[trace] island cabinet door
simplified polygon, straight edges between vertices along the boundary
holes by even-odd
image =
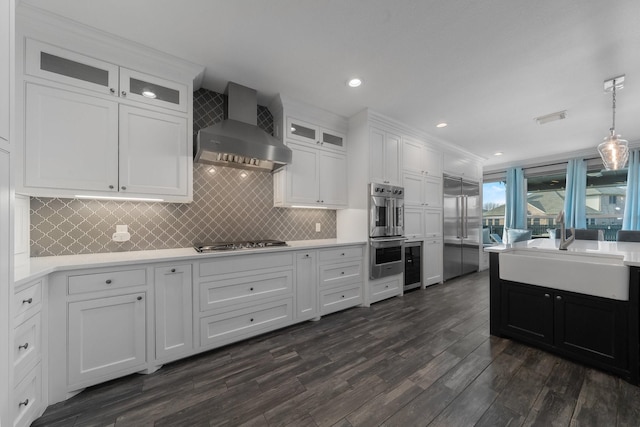
[[[564,351],[575,355],[580,358],[603,363],[621,368],[628,368],[628,326],[626,302],[556,291],[554,295],[555,309],[555,345]]]
[[[501,309],[501,318],[500,322],[502,332],[516,338],[531,342],[553,345],[553,299],[551,293],[543,288],[529,285],[522,285],[511,282],[502,282]]]

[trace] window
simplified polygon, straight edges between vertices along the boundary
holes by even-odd
[[[527,177],[527,212],[528,226],[532,231],[532,237],[548,237],[550,229],[555,229],[555,219],[560,211],[564,209],[566,177],[566,172],[552,172],[549,174]]]
[[[506,197],[506,187],[504,181],[495,181],[491,182],[483,182],[483,224],[489,227],[490,233],[494,233],[499,235],[503,235]]]
[[[600,229],[604,232],[605,240],[614,241],[616,240],[617,231],[621,229],[624,214],[627,179],[627,170],[608,171],[598,168],[588,169],[587,176],[586,203],[586,212],[588,228]]]

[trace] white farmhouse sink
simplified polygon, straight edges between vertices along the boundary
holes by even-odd
[[[582,255],[558,251],[552,252],[525,250],[515,250],[510,252],[500,253],[499,260],[499,275],[501,279],[574,292],[601,297],[619,300],[628,300],[629,275],[628,268],[623,263],[623,257]]]

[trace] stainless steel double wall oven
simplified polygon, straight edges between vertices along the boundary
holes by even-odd
[[[404,268],[403,253],[403,244],[406,239],[404,235],[404,189],[400,187],[382,184],[370,183],[369,188],[369,209],[370,263],[370,278],[375,279],[402,273]]]

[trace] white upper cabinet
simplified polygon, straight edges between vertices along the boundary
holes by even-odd
[[[26,73],[30,75],[109,95],[118,96],[118,66],[116,65],[31,39],[27,39],[25,56],[26,64]]]
[[[402,185],[401,170],[401,137],[393,133],[385,131],[371,126],[369,135],[370,153],[370,181],[375,182],[396,185]]]
[[[275,196],[274,200],[276,206],[300,206],[338,208],[347,206],[346,166],[346,155],[322,150],[303,144],[291,142],[287,145],[292,151],[292,161],[285,169],[278,172],[274,175],[274,190]]]
[[[187,173],[189,160],[187,142],[187,118],[166,114],[139,108],[121,105],[120,110],[119,167],[119,178],[120,192],[127,192],[162,195],[185,195],[185,190],[187,186]]]
[[[187,110],[187,86],[182,84],[152,76],[132,70],[124,68],[120,68],[120,97],[125,97],[129,99],[165,108],[186,112]]]
[[[346,136],[339,132],[327,129],[317,125],[294,118],[288,116],[286,128],[287,139],[292,140],[310,143],[326,149],[344,152],[346,148],[345,144]]]
[[[32,39],[26,38],[24,84],[24,141],[17,182],[17,190],[25,194],[48,197],[73,197],[77,196],[150,198],[172,202],[190,202],[192,198],[192,163],[190,85],[175,82],[146,74]]]
[[[444,172],[476,181],[482,181],[482,166],[480,162],[464,156],[462,154],[450,152],[444,152]]]
[[[153,76],[83,55],[31,39],[26,40],[26,73],[33,76],[109,95],[185,112],[187,111],[187,85],[182,84]]]
[[[25,164],[24,183],[26,188],[61,189],[118,192],[118,104],[108,100],[33,84],[26,84]]]
[[[442,153],[428,146],[421,141],[408,137],[403,137],[403,170],[406,172],[437,177],[441,177],[442,173]]]

